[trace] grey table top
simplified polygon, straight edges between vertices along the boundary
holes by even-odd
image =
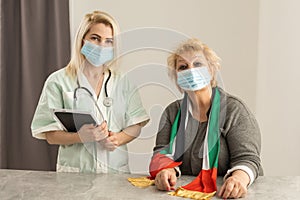
[[[39,171],[11,170],[0,169],[0,200],[9,199],[65,199],[81,199],[99,199],[103,200],[120,199],[182,199],[184,198],[170,196],[165,192],[156,190],[154,186],[143,189],[132,186],[127,180],[128,177],[138,177],[142,175],[124,174],[92,174],[70,173],[62,173]],[[253,185],[249,188],[248,193],[245,199],[265,200],[276,199],[300,199],[300,176],[292,177],[270,177],[264,176],[257,179]],[[183,176],[178,180],[177,185],[183,185],[191,181],[195,177]],[[220,177],[218,180],[218,186],[223,181]],[[212,199],[218,199],[216,196]]]

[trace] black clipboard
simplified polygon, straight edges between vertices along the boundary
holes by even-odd
[[[98,119],[92,114],[94,113],[83,111],[79,111],[68,109],[53,109],[54,118],[62,125],[65,131],[72,132],[76,132],[85,124],[90,124],[99,125],[100,123]]]

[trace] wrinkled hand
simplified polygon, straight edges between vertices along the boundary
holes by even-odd
[[[162,190],[170,191],[171,190],[175,190],[176,181],[177,181],[176,173],[174,168],[169,168],[167,169],[162,170],[156,175],[155,180],[155,184],[157,188],[157,189]]]
[[[238,173],[233,173],[230,177],[226,179],[220,190],[218,194],[221,198],[226,198],[224,199],[231,198],[241,198],[246,196],[247,192],[247,187],[249,180],[250,179],[243,174],[240,174],[240,172],[236,172]],[[239,169],[238,171],[240,171]],[[244,173],[243,171],[242,173]]]
[[[86,124],[82,126],[78,132],[78,134],[82,142],[92,142],[96,141],[97,142],[102,140],[108,137],[108,131],[107,124],[108,123],[104,122],[100,125],[96,126],[92,124]]]

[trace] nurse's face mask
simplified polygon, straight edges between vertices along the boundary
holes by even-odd
[[[98,45],[95,44],[86,40],[85,39],[84,44],[81,49],[81,52],[92,65],[96,67],[100,67],[101,66],[105,63],[112,60],[114,55],[113,48],[114,47],[105,47]]]

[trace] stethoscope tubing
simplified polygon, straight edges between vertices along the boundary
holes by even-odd
[[[83,89],[87,92],[88,92],[91,97],[93,97],[93,95],[91,91],[90,91],[85,87],[81,87],[79,81],[77,77],[77,87],[74,91],[74,95],[73,96],[74,100],[77,100],[77,98],[76,94],[78,89]],[[107,98],[111,98],[108,96],[107,85],[111,77],[111,70],[108,69],[109,74],[107,79],[106,80],[104,84],[105,96]]]
[[[80,89],[82,89],[88,93],[90,97],[93,101],[98,111],[102,118],[103,120],[104,118],[103,113],[101,111],[96,101],[93,96],[93,93],[85,87],[82,87],[80,86],[78,78],[77,79],[77,87],[74,91],[73,97],[74,101],[73,106],[75,109],[77,98],[77,91]],[[104,85],[105,95],[106,97],[105,98],[111,98],[109,97],[108,97],[107,86],[108,83],[111,77],[111,72],[112,71],[108,70],[109,74],[108,78],[106,80]],[[107,107],[111,106],[109,105],[103,104]]]
[[[109,74],[108,77],[105,82],[104,87],[105,92],[105,96],[108,98],[107,86],[109,79],[110,81],[111,75],[111,70],[108,69]]]
[[[104,119],[104,116],[96,101],[93,96],[93,95],[87,88],[83,87],[77,87],[74,92],[74,95],[73,108],[77,107],[76,106],[77,97],[76,94],[79,89],[82,89],[86,91],[89,95],[89,96],[92,100],[96,107],[98,111],[101,116],[102,119]]]

